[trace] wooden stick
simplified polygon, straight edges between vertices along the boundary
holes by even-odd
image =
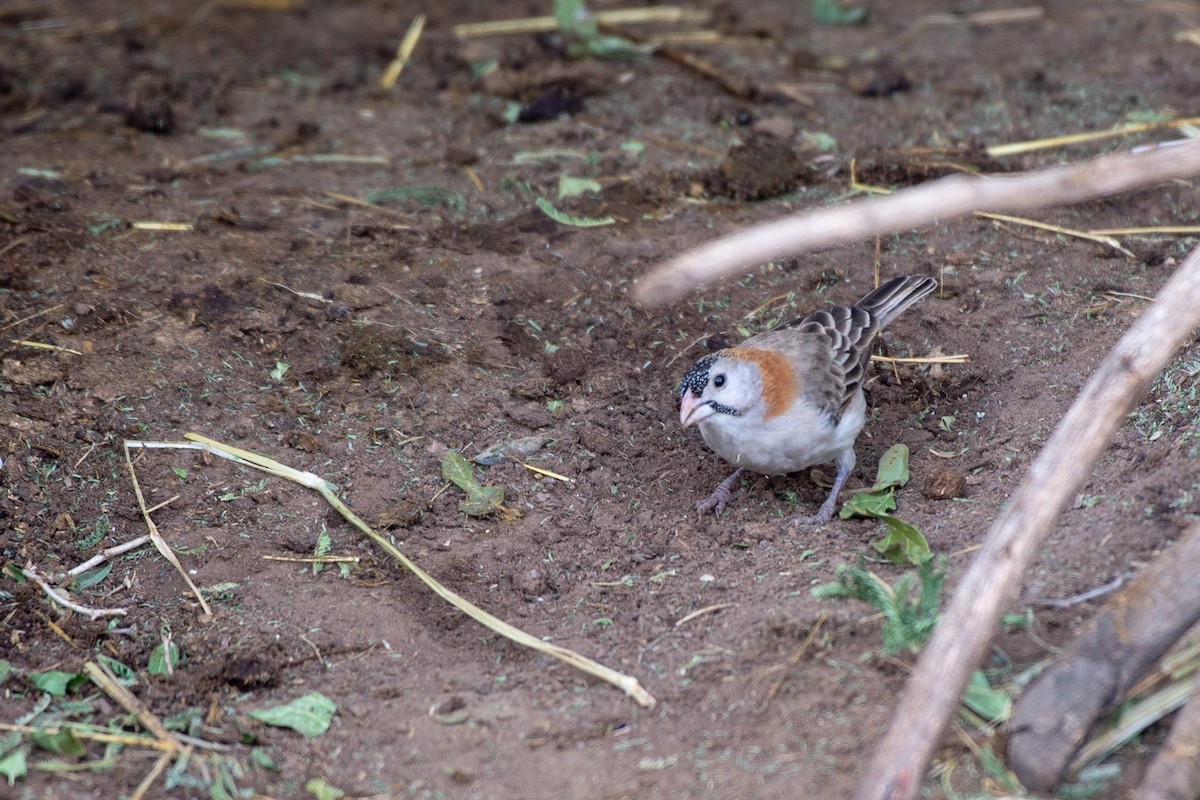
[[[1191,800],[1200,794],[1200,690],[1194,690],[1192,696],[1178,714],[1164,746],[1152,762],[1136,795],[1143,800]]]
[[[842,243],[860,241],[876,234],[903,231],[979,211],[1012,212],[1079,202],[1200,173],[1200,139],[1185,144],[1133,154],[1108,155],[1080,163],[1016,175],[982,176],[954,175],[900,191],[885,197],[875,197],[844,205],[824,208],[751,227],[692,249],[656,268],[638,282],[634,296],[645,305],[656,306],[677,300],[689,291],[719,279],[733,276],[772,259]]]
[[[1063,509],[1089,476],[1091,468],[1136,400],[1200,322],[1200,251],[1198,247],[1187,257],[1151,304],[1111,351],[1078,396],[1013,497],[992,526],[981,549],[955,593],[938,626],[924,650],[890,724],[853,796],[858,800],[899,800],[915,798],[931,756],[960,700],[970,674],[982,659],[1003,608],[1015,601],[1021,578],[1036,556]],[[1200,147],[1188,149],[1200,156]]]
[[[1083,631],[1021,695],[1009,720],[1008,763],[1024,786],[1035,792],[1048,792],[1059,782],[1076,752],[1099,717],[1118,703],[1143,674],[1200,619],[1200,583],[1194,579],[1200,566],[1200,525],[1194,525],[1164,554],[1157,558],[1088,621]],[[1073,758],[1078,763],[1085,754]]]

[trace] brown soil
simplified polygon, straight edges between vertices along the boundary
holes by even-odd
[[[969,365],[876,372],[852,490],[870,482],[880,455],[896,441],[911,447],[913,482],[899,494],[899,515],[922,529],[954,578],[1082,383],[1191,244],[1175,238],[1125,238],[1133,259],[1103,245],[976,218],[778,262],[660,312],[636,307],[629,288],[648,268],[682,249],[743,225],[847,198],[852,159],[862,180],[910,183],[959,169],[1016,170],[1133,144],[1129,139],[993,162],[980,146],[1112,126],[1165,110],[1192,111],[1200,84],[1200,48],[1179,39],[1181,5],[1055,2],[1040,19],[977,25],[945,17],[943,2],[873,3],[865,26],[817,26],[796,2],[711,3],[722,41],[695,49],[755,91],[744,100],[672,62],[568,61],[552,36],[457,41],[452,24],[548,12],[550,2],[438,4],[398,86],[380,92],[377,81],[417,8],[383,2],[300,2],[285,12],[221,3],[32,1],[0,5],[0,352],[1,560],[54,573],[144,532],[120,445],[126,439],[177,440],[191,430],[320,474],[434,576],[499,617],[638,677],[659,701],[643,711],[614,689],[504,641],[446,606],[302,488],[188,451],[138,454],[139,479],[157,522],[197,585],[211,588],[216,618],[205,623],[177,574],[152,550],[124,558],[78,601],[131,609],[115,626],[62,613],[28,584],[0,577],[0,655],[14,666],[0,699],[0,721],[15,722],[38,702],[25,672],[74,669],[103,652],[142,672],[134,691],[158,717],[198,710],[197,736],[235,745],[230,755],[249,765],[249,740],[268,746],[280,771],[249,767],[240,784],[277,797],[299,797],[315,777],[353,793],[421,797],[836,797],[848,793],[892,710],[911,660],[880,658],[879,622],[864,605],[816,600],[809,590],[871,550],[879,525],[860,519],[789,532],[784,517],[813,510],[824,494],[806,475],[756,481],[723,517],[698,519],[691,509],[728,471],[693,432],[678,429],[674,385],[692,359],[785,317],[863,296],[880,274],[934,274],[944,286],[884,337],[890,354],[969,353]],[[1032,609],[1031,627],[1001,631],[989,665],[1004,683],[1069,639],[1093,606],[1049,611],[1031,602],[1086,591],[1148,562],[1196,515],[1195,367],[1200,349],[1193,344],[1124,428],[1032,570],[1014,612]],[[440,475],[439,457],[537,433],[552,438],[529,462],[572,478],[564,484],[509,462],[478,470],[519,517],[466,517]],[[1078,229],[1195,222],[1199,207],[1193,186],[1178,184],[1044,214],[1042,219]],[[109,772],[31,772],[11,797],[128,796],[153,763],[129,750]],[[309,741],[245,715],[314,690],[338,704],[331,730]],[[939,753],[929,791],[998,792],[980,759],[953,736]],[[262,557],[309,555],[325,530],[336,554],[361,557],[347,574]],[[173,677],[147,676],[146,662],[168,624],[187,660]],[[534,208],[538,196],[577,216],[616,218],[609,227],[566,227]],[[1110,795],[1136,784],[1147,748],[1117,755],[1124,768]],[[561,175],[595,179],[601,189],[557,200]],[[207,796],[209,790],[159,782],[149,796]],[[547,121],[505,122],[510,103],[522,103]],[[101,723],[120,715],[109,700],[88,692]],[[184,232],[135,228],[145,221],[194,223]],[[373,209],[343,201],[396,188]],[[871,559],[868,566],[891,581],[904,570]],[[967,732],[1000,753],[998,736]],[[13,339],[77,350],[36,350]]]

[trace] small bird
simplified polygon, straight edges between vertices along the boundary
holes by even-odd
[[[862,386],[874,339],[890,321],[934,290],[938,282],[928,277],[896,277],[884,283],[853,306],[823,309],[699,359],[683,378],[680,387],[680,420],[683,427],[698,426],[705,441],[718,455],[738,468],[706,499],[696,504],[697,511],[721,513],[733,496],[733,486],[745,470],[771,475],[789,474],[817,464],[836,462],[837,472],[832,489],[815,515],[792,518],[791,525],[824,524],[831,520],[837,496],[856,463],[854,443],[866,420],[866,404]]]

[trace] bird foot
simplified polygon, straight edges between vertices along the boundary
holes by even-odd
[[[816,514],[810,515],[798,515],[791,517],[788,521],[788,528],[796,528],[808,526],[820,526],[828,524],[832,520],[835,504],[829,503],[822,505]]]
[[[718,486],[709,497],[696,504],[696,510],[700,516],[711,510],[718,516],[723,512],[729,502],[743,493],[741,489],[736,490],[732,489],[743,470],[738,469]]]

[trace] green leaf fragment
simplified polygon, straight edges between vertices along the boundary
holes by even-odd
[[[843,7],[838,0],[811,0],[811,15],[815,21],[822,24],[839,25],[852,25],[866,22],[868,15],[868,10],[864,7]]]
[[[887,450],[881,458],[877,473],[877,479],[871,491],[877,491],[891,487],[900,487],[906,485],[910,478],[908,466],[909,460],[909,450],[905,444],[896,444]]]
[[[844,503],[839,515],[840,519],[848,519],[854,516],[879,518],[887,515],[896,509],[894,492],[889,490],[881,492],[860,492],[853,495],[849,500]]]
[[[305,785],[305,790],[311,794],[318,800],[337,800],[346,795],[344,791],[330,784],[324,780],[319,778],[309,780]]]
[[[181,659],[181,650],[172,640],[165,645],[161,643],[153,650],[148,662],[148,672],[153,675],[166,676],[173,674]]]
[[[113,567],[113,562],[109,561],[99,567],[85,572],[76,577],[71,584],[71,588],[74,592],[86,589],[101,583],[109,574]]]
[[[50,733],[43,731],[36,731],[30,734],[31,741],[40,748],[54,754],[59,755],[75,757],[86,755],[86,748],[69,728],[63,728],[54,733]]]
[[[60,671],[48,671],[39,673],[30,673],[27,677],[35,687],[55,697],[62,697],[70,690],[75,688],[88,680],[86,675],[79,673],[71,673]]]
[[[990,723],[1001,723],[1008,719],[1012,711],[1012,700],[1006,692],[992,688],[983,670],[975,670],[971,675],[962,700],[963,704]]]
[[[459,510],[471,516],[486,516],[498,508],[504,501],[504,488],[499,486],[486,486],[479,484],[474,475],[473,467],[459,452],[451,450],[444,455],[441,462],[441,469],[444,479],[456,485],[466,493],[468,497],[459,504]]]
[[[0,758],[0,774],[7,778],[8,785],[12,787],[18,779],[24,779],[27,775],[27,765],[24,749],[17,749]]]
[[[322,735],[330,725],[337,706],[329,699],[317,691],[296,699],[282,706],[250,712],[249,716],[268,725],[292,729],[304,736],[310,738]]]
[[[97,660],[104,664],[118,679],[123,685],[134,685],[137,681],[137,675],[135,671],[121,662],[109,656],[102,654],[97,654]]]
[[[386,200],[392,200],[404,202],[411,202],[426,206],[441,206],[456,211],[465,211],[467,204],[466,199],[461,193],[438,186],[414,186],[388,189],[367,193],[364,200],[372,204],[378,204]]]
[[[274,772],[279,772],[279,768],[275,761],[271,755],[269,749],[264,747],[256,747],[251,749],[250,758],[251,763],[260,768]]]
[[[598,181],[588,178],[579,178],[561,173],[559,177],[558,190],[558,199],[581,195],[590,192],[597,193],[601,191],[602,187]]]
[[[562,224],[575,227],[599,227],[613,224],[617,221],[610,216],[595,218],[571,215],[559,210],[545,198],[540,197],[535,200],[536,207],[552,219]]]
[[[871,545],[892,563],[899,565],[918,565],[932,558],[932,552],[923,534],[914,526],[888,514],[873,515],[886,524],[887,532],[883,538]]]

